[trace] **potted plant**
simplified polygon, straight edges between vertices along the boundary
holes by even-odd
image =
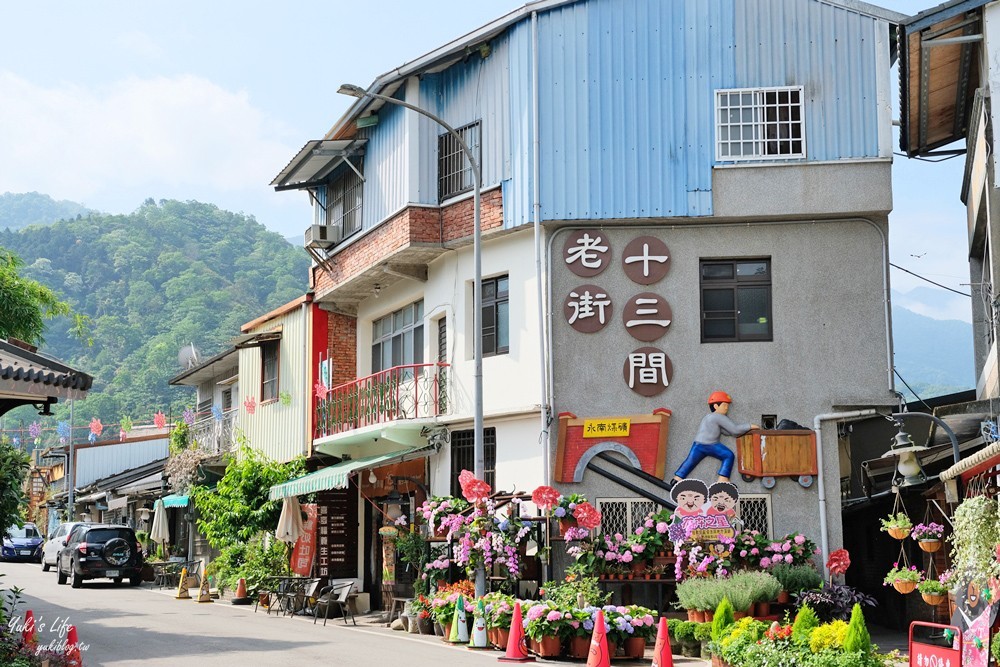
[[[892,585],[899,593],[906,594],[913,592],[922,579],[922,573],[915,566],[905,567],[900,567],[898,562],[893,564],[893,568],[888,572],[884,579],[884,586]]]
[[[695,630],[698,624],[692,621],[684,621],[679,624],[676,632],[677,638],[681,645],[681,654],[686,657],[700,657],[700,643],[694,639]]]
[[[694,639],[700,643],[700,657],[703,659],[711,659],[711,653],[709,649],[709,644],[712,637],[712,623],[703,623],[695,625],[694,635]]]
[[[570,658],[584,659],[588,657],[593,630],[593,621],[590,612],[584,609],[574,608],[569,611],[570,616],[567,623],[568,627],[565,634],[567,638],[567,652]]]
[[[905,513],[901,512],[894,515],[890,514],[887,518],[881,519],[881,530],[888,533],[892,537],[899,540],[903,540],[909,535],[913,525],[909,517]]]
[[[934,606],[941,604],[947,600],[948,589],[947,586],[937,579],[926,579],[917,584],[917,589],[920,593],[923,600],[929,605]]]
[[[667,620],[668,635],[671,647],[671,651],[673,655],[681,655],[681,643],[677,635],[677,628],[683,621],[679,619],[671,618]]]
[[[997,520],[997,500],[984,496],[976,496],[965,500],[956,508],[952,523],[952,533],[949,539],[952,544],[952,567],[955,572],[974,572],[984,577],[1000,575],[1000,567],[996,555],[996,547],[1000,540],[1000,524]]]
[[[770,568],[768,572],[780,582],[782,588],[777,597],[777,602],[781,604],[789,603],[790,594],[818,588],[822,582],[822,577],[814,568],[808,565],[794,565],[780,564]]]
[[[912,528],[910,535],[918,544],[923,551],[930,553],[936,552],[941,548],[944,531],[944,525],[933,522],[927,524],[921,523]]]
[[[541,657],[557,657],[561,652],[561,638],[570,628],[569,621],[572,620],[570,613],[562,611],[552,601],[535,605],[528,610],[527,617],[528,621],[524,632],[532,641],[535,652]]]
[[[636,605],[625,606],[625,613],[619,618],[615,618],[615,623],[623,632],[621,642],[626,659],[643,659],[646,644],[648,640],[654,637],[657,629],[656,612],[650,609]]]

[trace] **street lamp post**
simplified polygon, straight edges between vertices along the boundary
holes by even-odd
[[[474,177],[474,200],[473,248],[474,264],[473,337],[474,377],[473,389],[474,397],[474,473],[477,479],[484,479],[485,461],[483,429],[482,328],[482,277],[481,254],[481,187],[482,183],[481,166],[464,139],[450,124],[431,112],[407,102],[388,96],[371,92],[353,84],[343,84],[336,92],[361,99],[367,97],[409,109],[430,119],[445,129],[458,143],[469,162]],[[481,565],[476,571],[476,594],[480,597],[485,594],[485,571]]]

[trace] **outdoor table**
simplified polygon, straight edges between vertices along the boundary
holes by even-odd
[[[266,593],[273,598],[267,608],[268,615],[273,608],[276,612],[295,613],[295,599],[300,591],[305,594],[303,586],[304,582],[313,580],[297,575],[273,575],[265,578],[261,588],[258,592],[258,599],[260,593]]]

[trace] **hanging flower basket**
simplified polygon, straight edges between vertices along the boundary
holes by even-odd
[[[921,550],[930,553],[940,550],[943,542],[939,539],[923,539],[918,541],[918,544]]]
[[[924,602],[932,606],[936,606],[941,604],[946,601],[948,595],[934,595],[923,593],[921,595]]]
[[[903,528],[890,528],[886,530],[890,536],[898,540],[902,540],[906,538],[909,534],[909,529]]]
[[[907,594],[911,593],[917,588],[917,581],[895,580],[892,584],[895,590],[902,594]]]

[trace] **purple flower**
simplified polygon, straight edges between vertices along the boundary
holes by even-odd
[[[592,631],[594,627],[594,623],[591,619],[587,619],[583,621],[583,628],[587,631]]]
[[[554,515],[558,518],[562,518],[566,516],[566,512],[565,508],[559,507],[557,507],[554,511]]]

